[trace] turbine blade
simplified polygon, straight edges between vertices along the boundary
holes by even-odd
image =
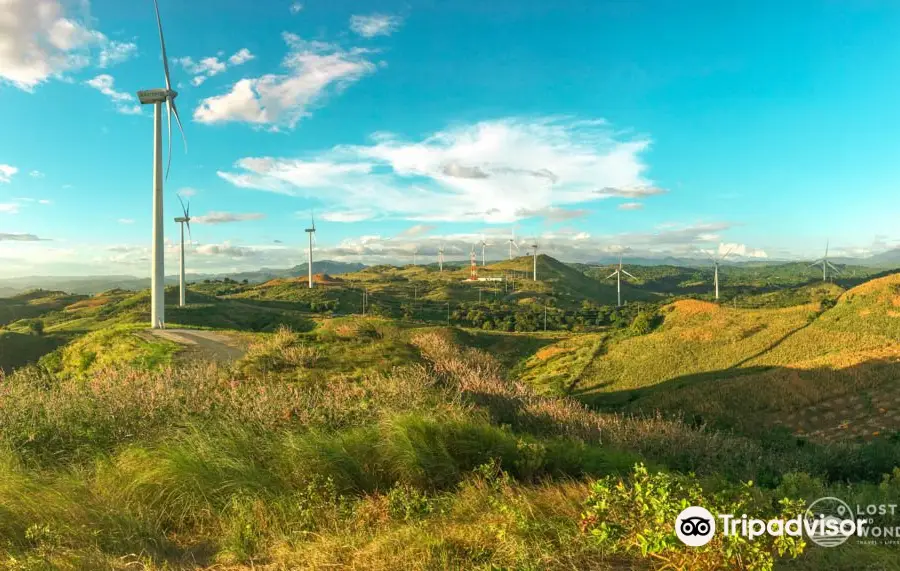
[[[172,155],[172,102],[170,98],[166,98],[167,105],[166,105],[168,117],[168,157],[165,178],[167,181],[171,165]]]
[[[615,276],[618,272],[618,270],[616,270],[608,276],[607,275],[606,279],[609,279]]]
[[[174,99],[169,99],[172,110],[173,113],[180,130],[184,144],[186,154],[188,149],[186,137],[181,119],[176,106]],[[170,123],[170,131],[171,129],[171,121]]]
[[[625,270],[623,268],[622,272],[626,275],[634,279],[638,279],[636,277]]]
[[[827,265],[836,272],[838,273],[842,273],[842,271],[830,262],[827,262]]]
[[[154,0],[154,3],[156,14],[161,45],[162,57],[164,67],[166,86],[166,90],[171,90],[171,86],[168,62],[163,32],[159,10],[158,0]]]
[[[183,201],[180,195],[176,194],[176,196],[178,199],[180,203],[185,217],[187,217],[187,210]]]
[[[191,228],[190,221],[189,217],[186,221],[188,231],[189,235],[189,239],[192,244],[193,242]]]
[[[734,246],[730,246],[726,251],[720,258],[720,260],[724,260],[732,251],[734,248]]]

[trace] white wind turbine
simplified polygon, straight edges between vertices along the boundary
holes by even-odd
[[[734,247],[730,247],[725,253],[717,257],[714,257],[708,254],[707,255],[714,264],[714,277],[715,299],[719,301],[719,265],[731,252]]]
[[[486,248],[488,245],[492,245],[493,244],[488,244],[485,240],[483,236],[480,242],[482,253],[482,266],[483,268],[486,264],[486,259],[485,254]]]
[[[166,88],[138,91],[139,102],[143,105],[154,105],[154,151],[153,192],[151,290],[151,328],[165,328],[164,281],[165,277],[164,260],[163,168],[162,135],[162,104],[166,105],[168,117],[168,161],[164,178],[168,177],[172,154],[172,115],[176,119],[187,151],[187,144],[182,124],[174,101],[178,93],[172,89],[165,44],[157,0],[154,0],[154,4],[161,46]]]
[[[308,235],[308,288],[312,289],[314,287],[313,280],[313,247],[315,243],[315,236],[316,230],[314,218],[314,215],[311,211],[311,227],[305,229],[305,231]]]
[[[180,289],[179,306],[183,308],[186,304],[185,259],[185,244],[184,237],[185,223],[187,226],[189,237],[192,243],[192,235],[190,227],[190,201],[186,206],[180,195],[177,195],[183,211],[183,216],[175,218],[175,222],[180,223],[180,234],[181,238],[180,251]]]
[[[419,253],[419,247],[415,245],[413,252],[413,266],[415,267],[417,264],[417,257]]]
[[[831,241],[826,241],[826,248],[824,257],[817,260],[807,267],[812,267],[816,266],[821,265],[823,270],[823,281],[828,281],[828,268],[832,269],[835,273],[840,274],[842,270],[840,270],[830,262],[828,258],[829,254],[829,242]]]
[[[637,278],[625,270],[624,270],[622,261],[624,253],[620,252],[618,266],[613,273],[612,273],[605,279],[609,279],[615,276],[617,279],[617,306],[622,307],[621,288],[621,282],[623,274],[637,280]]]
[[[531,245],[531,247],[533,250],[533,281],[537,281],[537,266],[538,244],[536,238]]]
[[[439,272],[443,272],[444,255],[445,249],[444,245],[445,244],[441,243],[438,250],[438,254]]]
[[[513,228],[511,232],[511,236],[508,240],[509,254],[509,260],[513,260],[513,253],[512,251],[514,247],[518,252],[519,247],[515,240],[515,228]]]

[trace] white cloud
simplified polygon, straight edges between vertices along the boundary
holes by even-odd
[[[45,174],[42,172],[38,170],[32,170],[29,174],[30,177],[35,178],[44,178]]]
[[[243,48],[228,58],[229,64],[233,66],[240,65],[257,57],[251,53],[249,49]]]
[[[250,248],[232,245],[227,241],[222,244],[205,244],[197,247],[195,251],[197,254],[205,256],[224,256],[234,258],[242,258],[254,255],[254,250]]]
[[[701,251],[709,255],[722,257],[726,256],[731,257],[756,258],[768,258],[768,254],[764,250],[751,248],[744,244],[732,243],[719,243],[715,249],[706,249]]]
[[[274,128],[285,127],[292,128],[304,117],[309,115],[309,108],[318,101],[331,89],[339,90],[375,71],[376,65],[364,58],[368,51],[359,49],[344,50],[335,45],[316,41],[308,42],[292,34],[286,33],[282,36],[290,48],[282,64],[288,72],[284,74],[268,74],[258,78],[244,78],[235,83],[228,93],[204,99],[194,111],[194,120],[209,124],[235,121]]]
[[[184,197],[191,197],[196,195],[198,191],[196,189],[189,187],[183,187],[176,193]]]
[[[267,216],[261,213],[234,213],[213,211],[205,215],[197,216],[191,218],[192,221],[198,224],[218,224],[263,219]]]
[[[231,56],[225,61],[220,60],[218,56],[204,57],[197,61],[190,57],[183,57],[174,59],[175,63],[179,64],[189,73],[194,76],[190,83],[196,87],[201,85],[209,78],[225,72],[228,68],[241,65],[257,57],[246,48],[242,48]]]
[[[37,202],[42,205],[49,205],[53,204],[53,201],[48,199],[39,199]]]
[[[30,91],[50,78],[62,78],[66,72],[81,69],[89,65],[95,60],[98,65],[105,66],[122,61],[134,53],[129,44],[111,41],[102,33],[92,29],[85,23],[66,16],[59,0],[1,0],[0,5],[0,78],[22,90]],[[96,59],[92,53],[100,50]]]
[[[100,52],[97,65],[101,68],[105,68],[126,61],[135,55],[137,51],[137,44],[130,42],[125,42],[111,41],[103,47]]]
[[[118,218],[118,223],[126,225],[130,225],[135,223],[134,219],[126,218],[120,218],[119,220]]]
[[[116,91],[114,85],[114,78],[107,74],[101,74],[85,82],[85,84],[99,91],[113,102],[118,112],[124,114],[140,114],[142,111],[134,95],[124,92]]]
[[[626,202],[628,203],[623,203],[618,206],[618,210],[639,210],[644,208],[644,204],[640,202]]]
[[[393,16],[381,14],[373,14],[371,15],[352,15],[350,21],[350,27],[352,31],[363,37],[368,38],[379,36],[385,36],[389,35],[395,31],[401,22],[400,18]]]
[[[0,164],[0,183],[10,183],[13,176],[18,173],[19,169],[11,165],[5,164]]]
[[[361,210],[357,211],[341,211],[325,212],[322,216],[323,219],[330,222],[345,223],[350,223],[359,222],[372,219],[375,215],[370,211]]]
[[[298,2],[294,2],[290,7],[289,9],[291,14],[297,15],[296,14],[303,10],[304,6],[302,3]]]
[[[0,213],[17,214],[19,210],[19,204],[15,203],[0,203]]]
[[[583,216],[586,210],[564,208],[571,205],[581,205],[622,194],[647,196],[663,192],[645,178],[646,167],[640,156],[649,146],[649,139],[619,140],[603,121],[581,121],[559,118],[529,119],[509,118],[455,127],[412,142],[382,132],[367,146],[340,146],[315,156],[296,159],[266,157],[241,159],[235,165],[240,171],[219,171],[219,176],[237,186],[290,194],[315,195],[337,211],[368,211],[379,216],[389,216],[422,221],[447,220],[480,220],[496,223],[506,223],[537,214],[557,222]]]

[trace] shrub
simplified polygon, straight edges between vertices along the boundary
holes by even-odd
[[[805,543],[802,539],[788,536],[773,537],[765,535],[751,541],[741,536],[717,533],[707,545],[699,548],[683,545],[674,533],[674,523],[679,513],[688,506],[703,506],[712,513],[751,514],[762,519],[781,516],[789,518],[803,512],[803,501],[783,499],[777,502],[781,510],[773,514],[771,496],[753,487],[751,482],[738,486],[730,485],[715,494],[704,491],[694,478],[664,473],[651,473],[640,463],[627,479],[608,477],[593,483],[581,521],[582,530],[593,537],[601,549],[610,554],[638,555],[648,559],[658,568],[703,570],[736,569],[771,570],[777,557],[796,558],[804,551]]]

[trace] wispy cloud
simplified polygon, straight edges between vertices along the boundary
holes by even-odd
[[[302,3],[298,2],[294,2],[290,7],[289,9],[291,14],[297,15],[299,12],[303,10],[304,6]]]
[[[114,85],[115,81],[113,77],[107,74],[101,74],[85,82],[85,84],[97,90],[101,93],[109,98],[114,104],[118,112],[124,114],[139,114],[142,112],[141,107],[137,102],[135,96],[129,93],[117,91]]]
[[[190,219],[197,224],[219,224],[264,219],[267,215],[260,213],[234,213],[213,211],[205,215],[195,216]]]
[[[228,93],[204,99],[194,111],[194,120],[209,124],[229,122],[240,122],[277,129],[285,127],[292,128],[304,117],[310,114],[309,109],[330,91],[339,90],[374,72],[377,66],[366,58],[368,51],[356,48],[345,50],[336,45],[323,42],[304,40],[294,34],[284,33],[283,37],[290,49],[282,64],[287,73],[279,74],[269,74],[256,78],[244,78],[234,84]]]
[[[132,44],[112,41],[101,32],[91,28],[86,19],[82,21],[66,15],[60,0],[3,0],[0,4],[0,37],[3,41],[0,45],[0,79],[20,89],[30,92],[50,78],[62,78],[66,72],[78,70],[93,64],[104,67],[123,61],[135,53]]]
[[[219,176],[237,186],[287,194],[308,195],[327,201],[326,207],[338,212],[362,212],[420,221],[461,220],[507,223],[528,216],[543,216],[556,222],[584,216],[584,205],[614,196],[649,196],[663,192],[644,177],[646,167],[640,157],[651,143],[647,138],[621,139],[602,121],[553,118],[506,118],[442,130],[420,141],[408,141],[392,134],[379,133],[368,146],[343,145],[315,155],[297,158],[247,157],[236,162],[237,171],[218,171]]]
[[[43,239],[33,234],[21,233],[23,234],[7,233],[0,233],[0,241],[32,242],[45,241],[47,239]]]
[[[437,227],[433,225],[417,224],[401,232],[399,235],[403,237],[416,237],[421,236],[433,231]]]
[[[29,174],[30,177],[35,178],[44,178],[45,174],[42,172],[38,170],[32,170]]]
[[[18,173],[19,169],[11,165],[5,164],[0,164],[0,183],[10,183],[13,176]]]
[[[350,27],[352,31],[363,37],[368,38],[379,36],[387,36],[394,32],[400,25],[401,19],[395,16],[380,14],[374,14],[370,15],[352,15],[350,21]]]
[[[19,211],[19,203],[10,202],[8,203],[0,203],[0,213],[13,214],[17,214]]]
[[[639,210],[644,208],[644,204],[640,202],[626,202],[628,203],[623,203],[618,206],[618,210]]]
[[[128,218],[121,218],[116,221],[119,223],[125,225],[130,225],[135,223],[134,219]]]
[[[358,210],[356,211],[337,211],[325,212],[321,217],[326,221],[340,223],[354,223],[372,219],[375,216],[373,212],[366,210]]]
[[[190,57],[181,57],[174,60],[177,64],[179,64],[190,74],[194,76],[191,81],[192,85],[196,86],[200,86],[209,78],[220,74],[224,72],[230,67],[239,66],[249,61],[253,60],[256,56],[247,48],[242,48],[224,61],[219,59],[219,56],[214,56],[204,57],[196,61]]]

